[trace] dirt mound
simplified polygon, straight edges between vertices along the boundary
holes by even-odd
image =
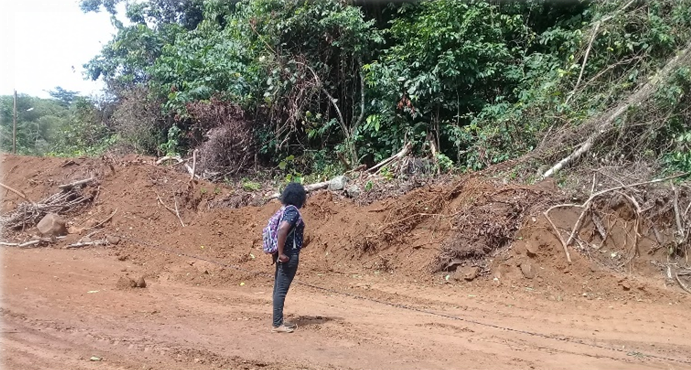
[[[301,264],[301,274],[320,276],[340,276],[385,275],[419,283],[448,283],[453,270],[463,266],[462,275],[473,271],[472,278],[457,278],[460,284],[526,284],[531,287],[544,286],[556,296],[567,294],[619,294],[630,297],[653,294],[652,285],[665,278],[665,249],[642,237],[639,246],[644,251],[632,264],[620,265],[632,255],[630,245],[621,245],[634,230],[623,214],[611,212],[606,221],[611,230],[607,242],[596,250],[582,242],[591,239],[596,227],[591,221],[583,224],[571,265],[566,261],[561,243],[541,212],[548,206],[565,201],[566,197],[551,181],[532,186],[516,186],[476,175],[466,175],[414,189],[400,196],[364,204],[326,191],[311,194],[303,213],[308,241]],[[32,199],[39,199],[58,190],[58,185],[93,176],[99,179],[91,186],[96,192],[88,208],[66,216],[71,235],[57,243],[63,246],[93,232],[120,237],[122,242],[109,248],[114,257],[139,265],[154,279],[182,280],[194,284],[218,285],[251,281],[258,278],[254,272],[270,272],[270,260],[261,252],[261,231],[268,219],[281,205],[276,201],[266,202],[261,196],[221,184],[190,180],[189,175],[170,167],[156,166],[153,158],[131,156],[122,158],[76,159],[41,158],[6,156],[1,160],[5,170],[3,183],[25,192]],[[550,214],[558,229],[569,230],[577,221],[581,210],[564,208]],[[4,192],[3,214],[13,210],[24,200],[12,193]],[[4,230],[6,239],[22,240],[30,237],[32,230],[8,232]],[[191,259],[185,255],[221,262],[225,266]],[[639,279],[630,274],[625,284],[621,274],[633,271]],[[584,292],[584,280],[590,290]]]
[[[477,260],[483,258],[492,252],[503,248],[510,244],[526,216],[535,214],[549,203],[563,197],[550,180],[539,186],[531,187],[504,186],[497,188],[480,184],[473,186],[474,194],[467,205],[454,214],[453,225],[453,233],[445,242],[433,268],[434,271],[449,271],[471,259]]]

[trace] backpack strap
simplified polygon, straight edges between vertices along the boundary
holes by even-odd
[[[285,211],[288,207],[292,207],[295,208],[298,214],[298,219],[296,223],[293,227],[291,231],[288,235],[293,234],[293,249],[296,249],[296,236],[295,234],[298,226],[303,222],[301,214],[299,210],[296,206],[290,205],[284,207],[284,209],[283,213],[285,213]],[[281,219],[283,216],[282,214]]]
[[[292,207],[295,208],[298,214],[298,220],[295,225],[295,229],[301,223],[303,223],[302,217],[300,212],[298,208],[296,206],[292,205],[288,205],[284,207],[283,214],[284,214],[288,207]],[[282,214],[281,219],[283,216]]]

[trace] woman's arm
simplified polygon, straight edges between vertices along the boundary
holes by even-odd
[[[279,226],[278,231],[277,237],[278,259],[281,263],[285,263],[289,261],[289,257],[284,254],[284,249],[287,237],[288,234],[292,226],[288,221],[282,221]]]

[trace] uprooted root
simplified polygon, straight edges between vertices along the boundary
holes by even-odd
[[[479,259],[498,249],[502,248],[512,241],[526,215],[534,213],[538,208],[542,207],[546,197],[544,192],[522,188],[506,188],[496,192],[485,195],[479,198],[459,212],[454,221],[454,232],[442,246],[441,251],[429,267],[433,272],[446,271],[453,269],[460,261],[470,259]],[[543,202],[538,201],[543,198]]]
[[[432,217],[449,217],[454,215],[440,214],[439,212],[446,209],[452,199],[456,198],[471,178],[466,178],[460,182],[450,190],[442,191],[438,191],[432,189],[415,192],[406,197],[394,208],[390,212],[385,220],[385,224],[382,229],[386,229],[400,235],[413,229],[427,218]],[[433,192],[432,196],[422,194],[425,191]]]
[[[568,249],[572,245],[588,255],[591,250],[599,250],[603,247],[618,249],[612,256],[629,256],[617,261],[603,261],[606,266],[614,262],[614,268],[621,268],[630,264],[641,252],[639,244],[646,239],[654,244],[647,254],[651,254],[664,247],[668,247],[668,256],[687,256],[689,249],[689,231],[691,224],[686,215],[691,205],[688,192],[676,187],[671,180],[685,174],[626,185],[621,181],[617,185],[596,192],[596,177],[594,176],[590,197],[582,204],[563,204],[555,205],[545,212],[545,216],[550,223],[555,234],[563,246],[568,262],[571,262]],[[576,222],[568,229],[566,238],[549,217],[549,211],[556,208],[573,208],[581,210]],[[617,242],[612,241],[613,236],[622,234]],[[670,189],[661,184],[670,180]],[[664,238],[664,235],[671,235],[671,238]],[[617,225],[620,220],[622,225]]]
[[[457,197],[469,179],[467,177],[450,190],[438,189],[431,187],[417,190],[403,197],[389,210],[382,226],[371,232],[361,236],[355,243],[361,253],[372,254],[381,250],[386,246],[403,242],[404,236],[428,219],[433,218],[441,219],[454,217],[454,214],[445,214],[439,213],[447,209],[452,200]]]

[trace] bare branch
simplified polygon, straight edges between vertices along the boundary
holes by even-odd
[[[34,202],[29,199],[24,193],[8,186],[4,184],[0,183],[0,186],[6,189],[7,190],[12,192],[29,202],[33,204]]]
[[[568,249],[567,244],[564,240],[559,230],[553,222],[549,216],[549,212],[556,208],[567,207],[579,207],[578,205],[572,204],[564,204],[560,205],[556,205],[550,208],[544,212],[544,216],[552,227],[558,239],[561,243],[563,247],[568,263],[572,263],[572,261]]]
[[[177,208],[177,202],[175,197],[174,196],[175,204],[175,209],[169,207],[165,204],[164,204],[162,200],[158,194],[156,194],[159,202],[162,205],[174,215],[178,218],[183,228],[185,225],[182,220],[180,216],[179,212]]]
[[[155,163],[158,165],[159,165],[164,162],[170,160],[174,160],[178,162],[178,163],[182,163],[184,162],[180,156],[164,156],[156,161]]]
[[[305,191],[309,193],[310,192],[326,188],[330,183],[330,181],[324,181],[326,182],[321,182],[308,185],[304,186]],[[282,195],[279,193],[275,193],[268,197],[269,200],[278,198]]]
[[[571,94],[567,97],[566,102],[568,105],[569,100],[574,96],[582,79],[583,74],[592,46],[599,29],[602,22],[598,20],[593,31],[588,45],[577,81]]]
[[[84,184],[88,183],[95,180],[94,176],[90,177],[91,178],[76,181],[68,184],[64,184],[59,186],[60,189],[67,189],[83,185]]]
[[[361,97],[360,106],[360,114],[355,122],[352,127],[353,130],[361,124],[364,118],[365,106],[365,80],[364,75],[362,72],[362,63],[361,58],[358,58],[358,66],[360,81],[360,93]]]
[[[595,142],[601,138],[604,134],[612,129],[616,120],[626,113],[631,106],[634,106],[648,99],[652,94],[659,83],[667,79],[671,72],[678,66],[688,63],[691,58],[691,42],[689,42],[684,49],[673,58],[654,76],[645,84],[618,106],[592,119],[589,123],[595,126],[594,132],[579,147],[579,148],[546,171],[541,177],[544,179],[551,176],[592,148]]]
[[[101,226],[112,219],[116,213],[117,213],[118,209],[114,209],[116,210],[112,213],[105,219],[93,227],[91,228],[93,229],[97,228]]]
[[[677,282],[684,291],[690,294],[691,294],[691,289],[690,289],[682,282],[677,273],[675,273],[674,276]]]
[[[374,166],[367,170],[367,172],[372,173],[379,168],[399,160],[403,158],[408,154],[412,147],[411,143],[406,143],[400,151],[392,156],[382,161],[378,164]]]

